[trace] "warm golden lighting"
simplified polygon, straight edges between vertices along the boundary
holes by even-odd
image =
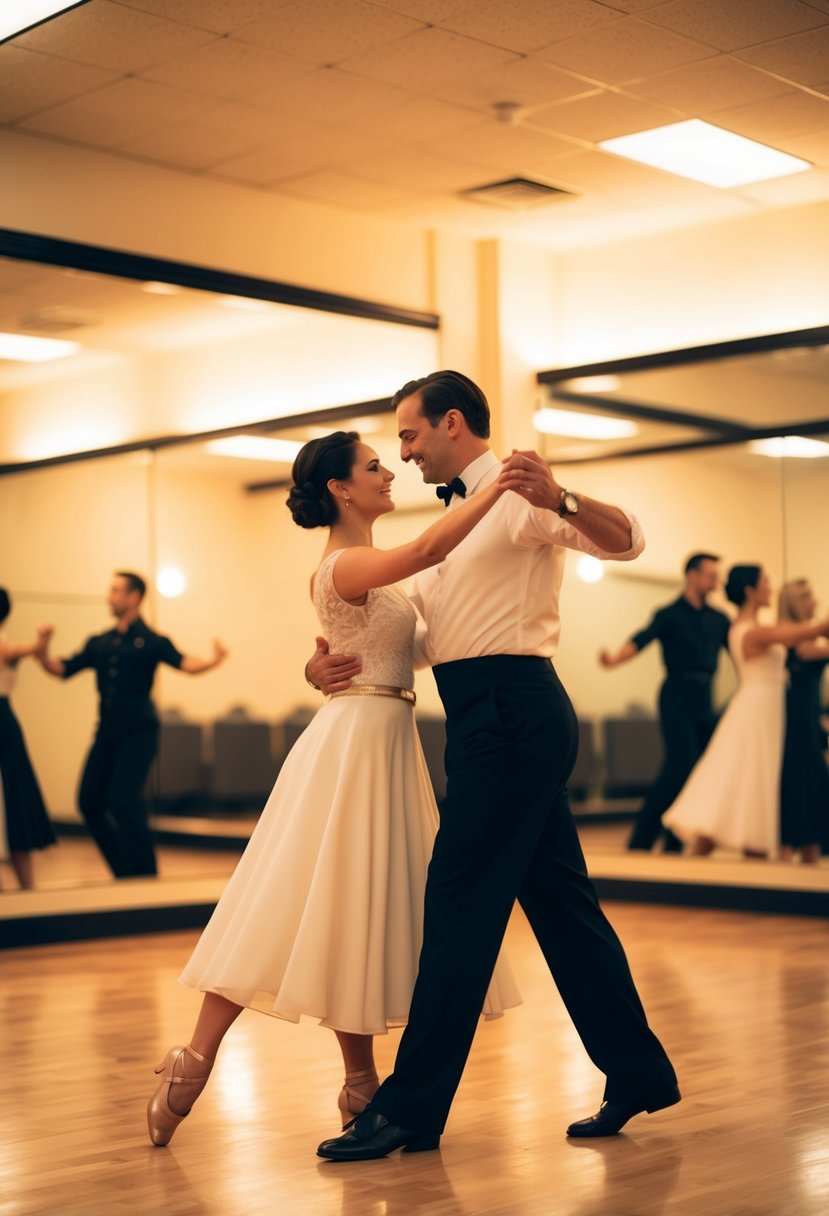
[[[595,414],[544,407],[533,414],[533,425],[540,433],[578,438],[603,440],[627,438],[637,434],[638,429],[635,423],[629,420]]]
[[[239,435],[208,441],[205,448],[211,454],[238,458],[287,463],[293,462],[303,445],[297,441],[250,435]]]
[[[602,150],[681,176],[720,188],[728,188],[802,172],[813,167],[808,162],[697,119],[685,121],[600,142],[597,146]]]
[[[159,570],[156,579],[156,585],[159,592],[164,598],[179,598],[187,588],[187,577],[178,567],[166,566]]]
[[[0,333],[0,360],[34,363],[45,362],[74,355],[81,347],[77,342],[10,333]]]
[[[824,458],[829,457],[829,443],[802,436],[790,435],[751,441],[748,445],[751,451],[756,454],[774,458]]]
[[[576,570],[577,574],[581,581],[589,584],[593,584],[602,580],[604,576],[604,567],[602,562],[597,558],[588,554],[582,554],[577,561]]]

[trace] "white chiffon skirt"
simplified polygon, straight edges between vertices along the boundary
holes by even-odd
[[[410,703],[390,697],[361,696],[330,699],[320,710],[291,750],[250,840],[180,979],[181,983],[294,1022],[306,1015],[335,1030],[374,1035],[406,1023],[422,941],[424,888],[439,818]],[[483,1015],[495,1018],[522,1001],[507,963],[500,958],[487,996]]]
[[[663,817],[663,823],[684,841],[691,842],[700,835],[712,839],[720,846],[736,850],[753,850],[774,856],[780,844],[780,782],[785,722],[785,690],[782,681],[754,680],[740,686],[727,707],[706,749],[676,800]]]

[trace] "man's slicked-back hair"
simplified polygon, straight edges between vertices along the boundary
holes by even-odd
[[[684,573],[687,575],[690,571],[699,569],[704,562],[709,561],[718,562],[722,559],[717,555],[705,552],[695,552],[687,560],[684,567]]]
[[[490,437],[490,409],[484,393],[473,381],[461,373],[453,370],[441,370],[407,383],[393,395],[391,404],[394,409],[401,401],[415,393],[420,393],[422,413],[429,421],[432,427],[436,427],[443,416],[451,409],[456,409],[463,415],[470,430],[476,436],[486,439]]]
[[[131,592],[138,592],[141,599],[143,599],[146,593],[147,587],[145,580],[139,575],[133,572],[127,571],[116,571],[116,576],[126,580],[128,590]]]

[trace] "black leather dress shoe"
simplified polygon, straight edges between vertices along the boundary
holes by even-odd
[[[380,1114],[368,1108],[351,1123],[343,1135],[322,1142],[317,1149],[318,1156],[335,1161],[361,1161],[383,1158],[400,1147],[407,1152],[417,1152],[438,1149],[440,1141],[440,1133],[418,1133],[391,1123]]]
[[[678,1103],[681,1099],[680,1090],[674,1086],[657,1094],[645,1104],[641,1102],[629,1103],[605,1101],[595,1115],[573,1123],[567,1129],[567,1136],[575,1138],[596,1138],[616,1135],[632,1117],[643,1112],[652,1113]]]

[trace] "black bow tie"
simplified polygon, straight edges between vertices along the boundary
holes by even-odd
[[[459,477],[455,477],[448,485],[441,485],[437,486],[435,491],[437,496],[444,502],[444,506],[448,506],[452,496],[456,494],[465,499],[467,490],[465,484]]]

